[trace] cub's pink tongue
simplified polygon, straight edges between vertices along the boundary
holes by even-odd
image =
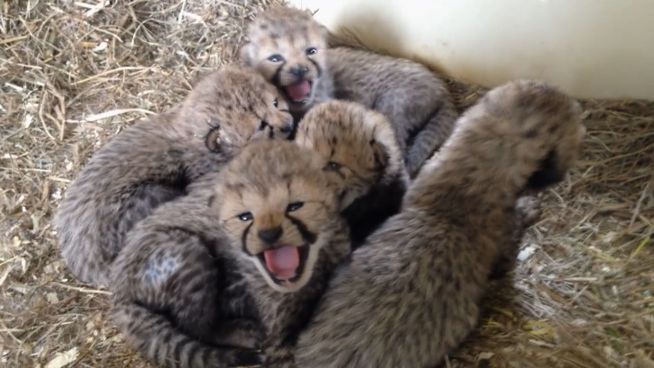
[[[286,86],[286,92],[292,99],[297,101],[305,99],[309,95],[311,91],[311,86],[308,80],[304,80],[295,84]]]
[[[277,279],[284,280],[288,280],[296,275],[296,271],[299,266],[300,261],[298,248],[291,246],[286,246],[274,249],[271,249],[264,251],[264,256],[267,268]]]

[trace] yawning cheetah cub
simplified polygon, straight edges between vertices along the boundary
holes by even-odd
[[[324,162],[317,154],[292,142],[262,140],[250,144],[218,173],[209,174],[190,186],[188,195],[162,205],[127,234],[126,245],[115,261],[112,282],[114,319],[130,344],[152,361],[168,367],[221,367],[252,364],[262,360],[255,348],[263,346],[267,363],[275,365],[288,360],[298,333],[305,325],[333,270],[350,253],[347,227],[339,215],[339,204],[333,181],[323,169]]]

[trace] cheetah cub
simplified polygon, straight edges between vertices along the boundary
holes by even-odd
[[[113,317],[129,343],[145,356],[157,364],[169,367],[222,367],[262,363],[263,355],[254,349],[263,347],[268,364],[278,366],[276,359],[287,359],[298,333],[305,325],[333,270],[350,253],[347,227],[338,214],[339,204],[335,189],[323,168],[324,162],[317,154],[292,142],[276,142],[259,140],[247,146],[219,172],[210,174],[190,185],[188,195],[162,205],[127,234],[126,244],[113,265]]]
[[[542,189],[560,180],[576,159],[584,131],[580,121],[580,107],[576,102],[549,86],[537,82],[518,81],[493,89],[458,120],[454,133],[438,154],[428,162],[408,190],[400,213],[390,219],[352,254],[351,261],[337,270],[308,327],[300,337],[295,355],[299,367],[359,367],[382,368],[435,366],[468,335],[478,321],[479,303],[488,286],[488,278],[507,245],[511,246],[514,231],[516,202],[523,191]]]
[[[451,133],[457,114],[445,85],[434,73],[422,65],[405,59],[395,58],[346,47],[328,48],[326,29],[312,18],[309,12],[287,7],[274,7],[259,14],[249,26],[247,33],[248,42],[241,48],[241,58],[246,64],[255,68],[284,94],[297,120],[317,103],[334,98],[358,102],[387,116],[391,122],[411,177],[415,176],[425,160],[438,149]]]
[[[322,158],[325,170],[334,180],[340,190],[338,195],[343,216],[347,219],[352,240],[355,247],[387,218],[398,212],[408,183],[408,176],[390,123],[382,114],[368,109],[357,103],[341,101],[331,101],[317,105],[306,114],[299,125],[296,137],[296,142],[317,152]]]
[[[54,221],[63,258],[74,275],[81,280],[99,286],[107,286],[110,264],[123,246],[125,234],[135,223],[149,215],[158,205],[184,194],[187,185],[206,173],[220,167],[247,142],[260,136],[287,139],[292,131],[293,123],[286,103],[277,90],[254,71],[240,67],[229,67],[209,75],[198,83],[179,106],[128,128],[95,153],[89,162],[69,188]]]

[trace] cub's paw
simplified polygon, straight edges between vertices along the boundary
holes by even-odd
[[[266,360],[263,354],[259,351],[240,350],[235,352],[232,361],[227,365],[234,367],[258,367],[265,363]]]
[[[266,359],[265,360],[264,367],[279,368],[297,368],[292,350],[288,347],[277,347],[273,348],[269,348],[265,350]]]
[[[519,198],[515,207],[515,218],[512,239],[508,242],[504,244],[499,253],[490,274],[490,279],[493,280],[504,278],[507,274],[514,270],[523,236],[527,228],[531,226],[537,222],[541,216],[541,212],[540,199],[534,195],[526,195]]]
[[[213,345],[220,346],[228,346],[245,349],[260,349],[264,338],[263,330],[260,324],[252,320],[246,319],[231,319],[220,322],[220,327],[216,329],[211,342]]]
[[[540,219],[542,211],[540,199],[538,197],[529,195],[530,196],[524,196],[518,199],[516,206],[516,214],[518,218],[518,226],[525,228],[533,225]]]

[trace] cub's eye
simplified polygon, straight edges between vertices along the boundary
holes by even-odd
[[[326,166],[325,169],[325,170],[332,171],[337,171],[341,169],[342,165],[338,163],[333,161],[329,161]]]
[[[284,57],[282,55],[278,54],[274,54],[270,56],[267,59],[272,62],[276,63],[284,61]]]
[[[279,103],[278,105],[278,100],[276,97],[273,101],[273,105],[274,107],[278,107]]]
[[[253,219],[253,216],[251,212],[245,212],[238,215],[237,216],[240,220],[245,222],[250,221]]]
[[[297,210],[303,207],[304,203],[302,202],[292,202],[294,203],[290,203],[287,207],[287,212],[292,212]]]
[[[219,153],[221,150],[220,144],[221,142],[221,132],[219,127],[214,127],[216,128],[211,129],[209,133],[207,135],[205,139],[205,144],[209,151],[216,153]]]
[[[310,47],[306,49],[306,54],[309,55],[313,55],[317,53],[318,52],[317,48],[313,47]]]

